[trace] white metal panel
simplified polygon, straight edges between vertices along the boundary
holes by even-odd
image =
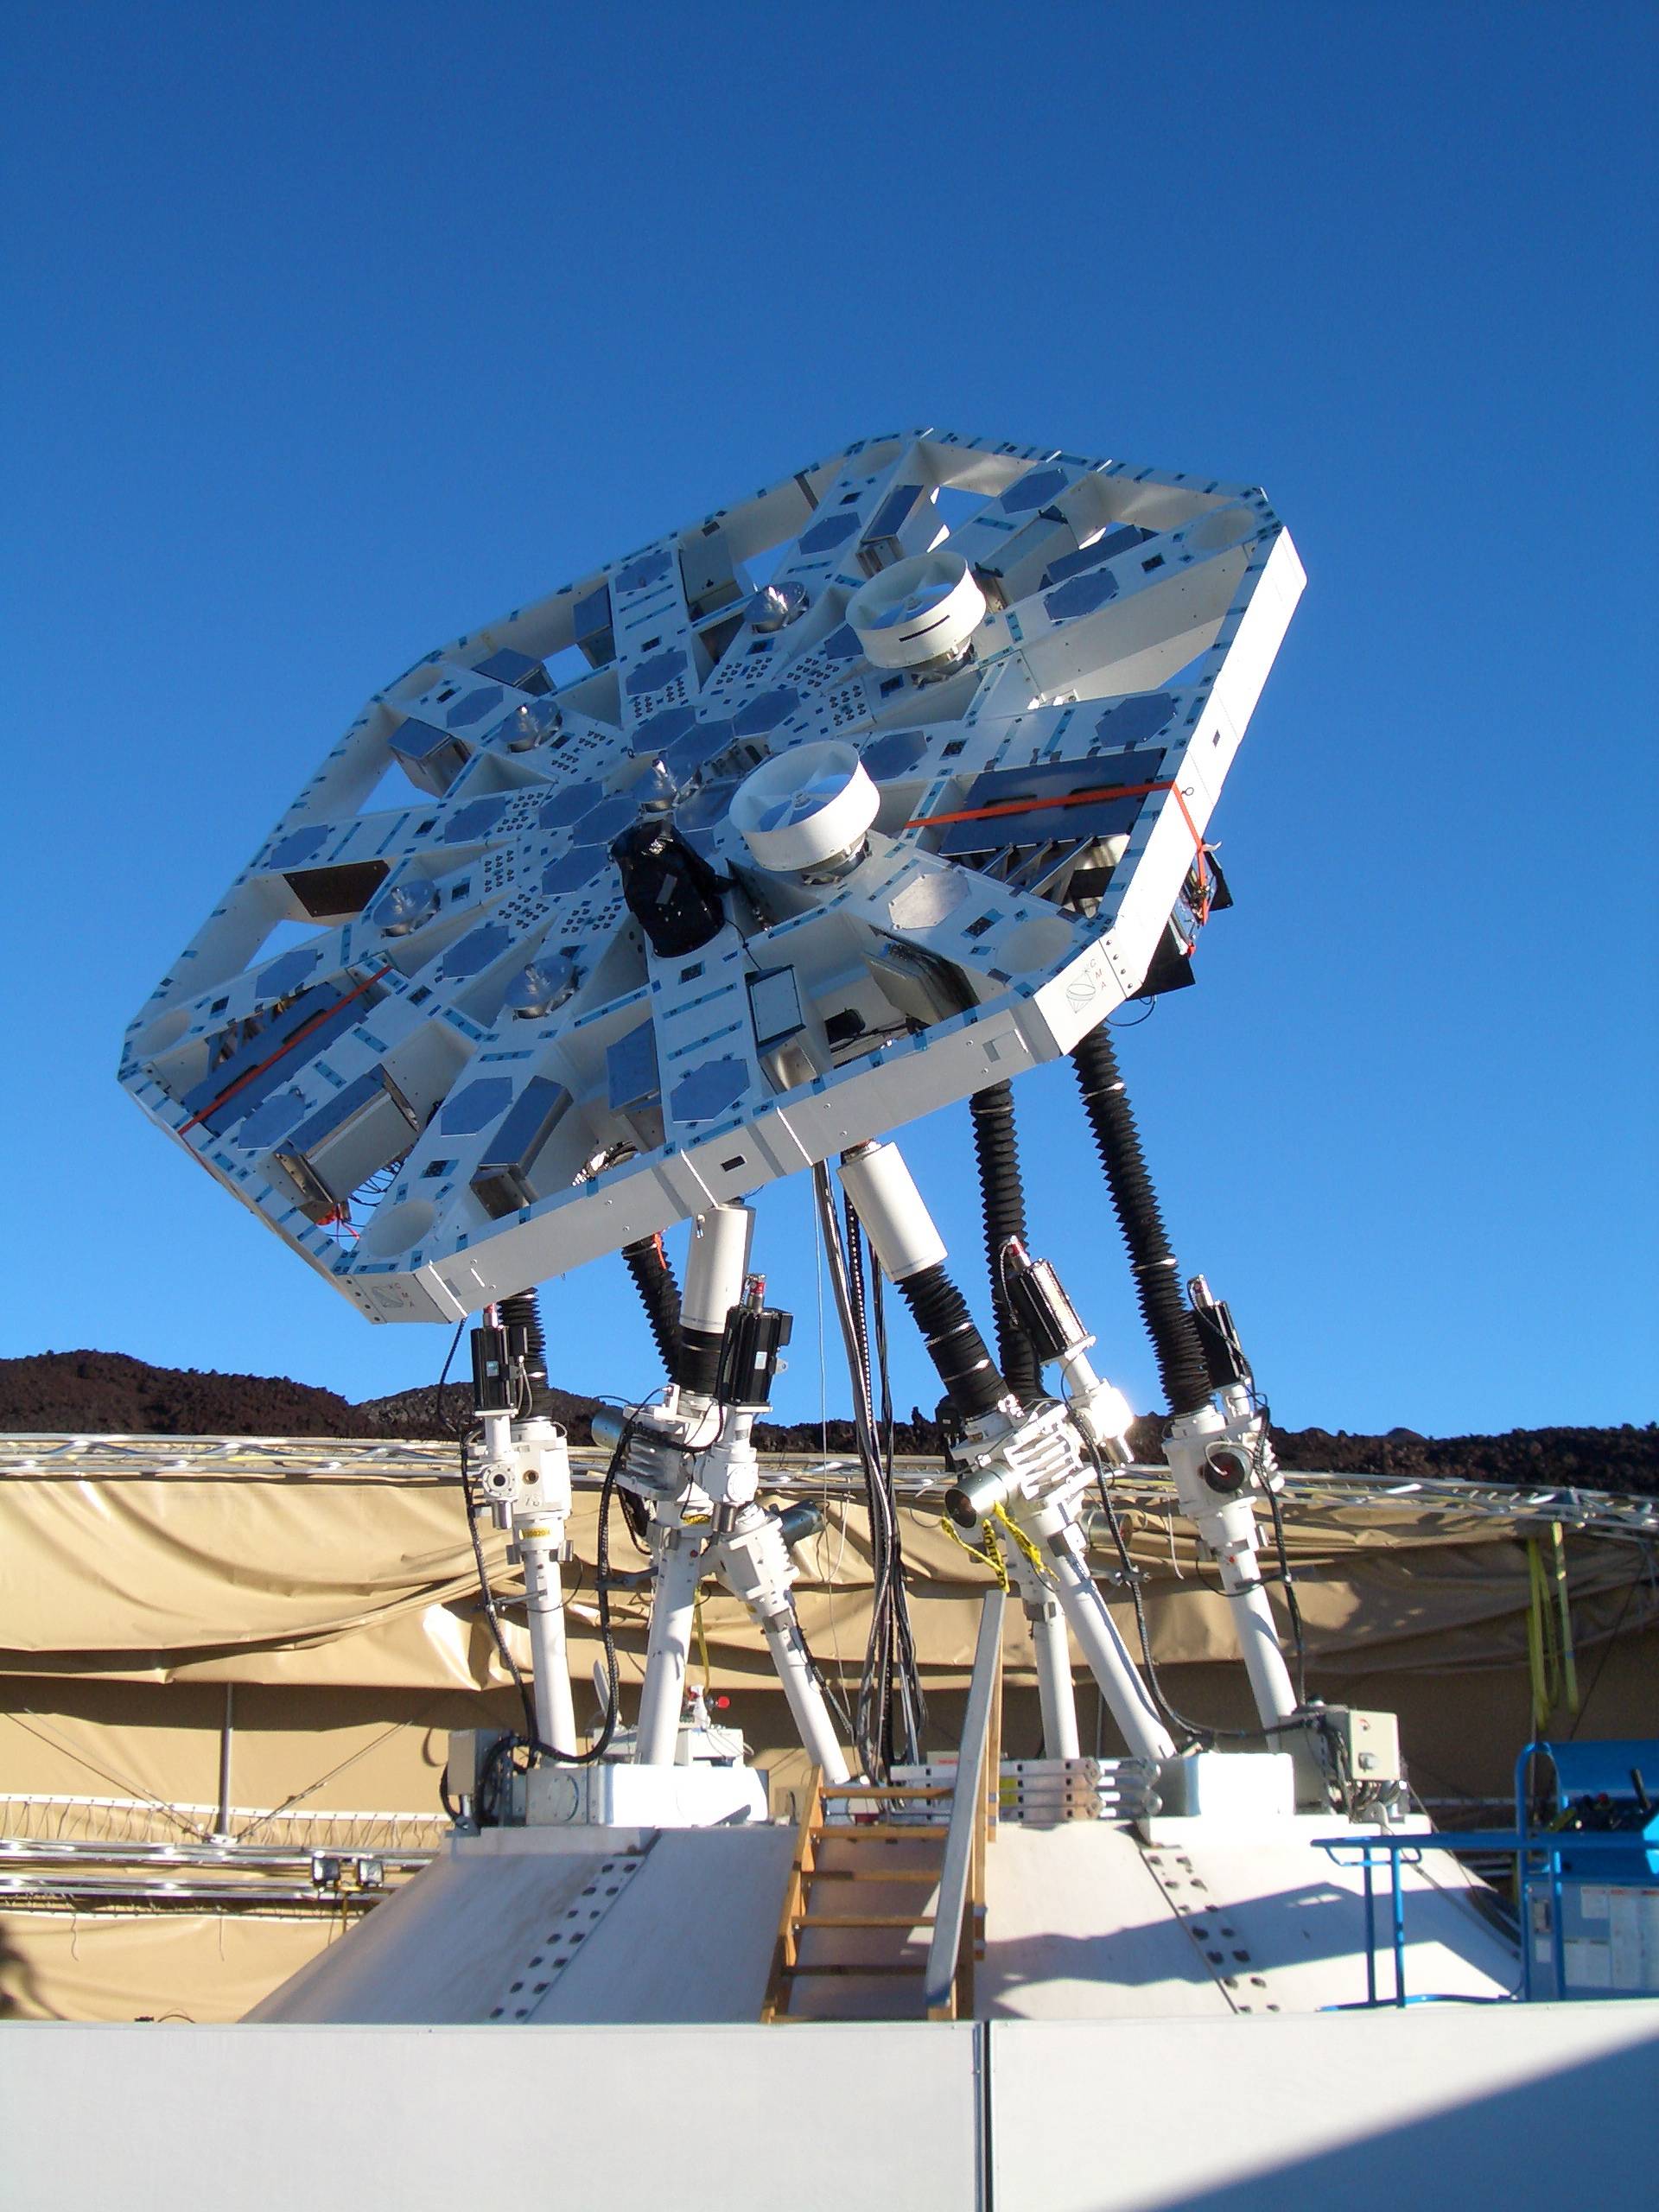
[[[262,2023],[448,2024],[478,2024],[750,2022],[759,2020],[794,1838],[791,1828],[763,1825],[661,1831],[603,1830],[572,1825],[494,1831],[460,1841],[257,2007],[251,2018]]]
[[[245,2212],[290,2205],[312,2212],[360,2212],[517,2201],[570,2212],[663,2212],[663,2207],[709,2205],[724,2212],[843,2212],[850,2201],[905,2206],[906,2212],[968,2212],[981,2201],[976,2031],[971,2025],[524,2030],[285,2026],[185,2027],[15,2024],[0,2030],[0,2200],[13,2212],[166,2212],[203,2198]]]
[[[1659,2003],[1467,2006],[1228,2021],[1003,2022],[990,2029],[992,2201],[999,2212],[1276,2212],[1306,2204],[1351,2212],[1399,2212],[1402,2206],[1542,2209],[1650,2202],[1659,2139]]]
[[[263,2022],[455,2024],[486,2022],[502,2002],[518,1966],[526,1963],[588,1891],[620,1888],[632,1878],[646,1840],[624,1832],[518,1830],[518,1836],[542,1839],[541,1847],[514,1852],[452,1850],[424,1869],[257,2006],[250,2018]]]
[[[1048,1827],[1002,1824],[987,1854],[986,1955],[976,1980],[976,2009],[989,2018],[1075,2019],[1175,2015],[1222,2017],[1230,2011],[1227,2000],[1148,1868],[1132,1831],[1109,1822],[1078,1821]]]

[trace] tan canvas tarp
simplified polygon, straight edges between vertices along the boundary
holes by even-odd
[[[474,1572],[457,1486],[387,1480],[10,1479],[0,1484],[0,1671],[35,1677],[424,1690],[485,1687],[503,1679],[478,1609]],[[1524,1655],[1529,1583],[1526,1549],[1514,1526],[1386,1506],[1300,1507],[1289,1525],[1289,1548],[1313,1651],[1326,1661],[1358,1653],[1402,1668],[1504,1665]],[[1190,1534],[1131,1514],[1132,1551],[1146,1574],[1155,1659],[1173,1664],[1231,1656],[1226,1605],[1198,1567]],[[937,1512],[906,1510],[903,1535],[922,1662],[945,1680],[968,1668],[976,1600],[989,1573],[941,1529]],[[832,1503],[826,1532],[800,1555],[802,1618],[813,1643],[861,1650],[867,1624],[868,1546],[861,1510]],[[1573,1605],[1592,1637],[1610,1598],[1620,1605],[1641,1561],[1628,1542],[1573,1535],[1568,1543]],[[570,1534],[578,1557],[570,1611],[574,1668],[584,1674],[600,1655],[593,1596],[596,1497],[579,1493]],[[711,1592],[702,1607],[704,1630],[721,1671],[740,1682],[765,1674],[763,1643],[740,1605]],[[620,1592],[613,1603],[626,1649],[638,1652],[645,1599]],[[1009,1617],[1007,1662],[1017,1673],[1029,1661],[1018,1611]],[[490,1532],[487,1553],[503,1589],[520,1586],[505,1563],[505,1540]],[[1627,1608],[1627,1628],[1654,1618],[1659,1598],[1650,1585]],[[616,1515],[612,1540],[624,1562],[629,1548]],[[1116,1605],[1120,1627],[1134,1640],[1128,1604]]]

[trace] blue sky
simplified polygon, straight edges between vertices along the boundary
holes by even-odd
[[[1198,982],[1119,1042],[1179,1253],[1230,1300],[1277,1416],[1289,1424],[1453,1431],[1653,1419],[1655,524],[1656,15],[1607,5],[710,9],[60,7],[12,21],[5,165],[7,757],[5,1032],[0,1147],[13,1181],[0,1353],[96,1345],[174,1364],[283,1372],[365,1396],[433,1376],[444,1332],[370,1326],[149,1126],[113,1082],[122,1027],[367,694],[435,643],[862,433],[924,422],[1264,484],[1296,537],[1312,580],[1214,824],[1237,901],[1201,942]],[[1099,1363],[1146,1406],[1156,1379],[1065,1068],[1020,1087],[1034,1234],[1101,1334]],[[658,1377],[619,1262],[548,1288],[556,1373],[573,1386],[639,1392]],[[761,1199],[759,1261],[802,1319],[779,1408],[808,1418],[821,1399],[807,1192],[798,1181]],[[965,1108],[926,1125],[911,1154],[984,1313]],[[910,1337],[898,1330],[900,1404],[938,1395]]]

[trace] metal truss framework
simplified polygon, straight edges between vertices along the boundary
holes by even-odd
[[[359,1480],[369,1475],[401,1485],[459,1481],[454,1447],[440,1443],[311,1439],[100,1437],[16,1434],[0,1438],[0,1479]],[[1590,1534],[1659,1540],[1659,1499],[1559,1485],[1517,1487],[1463,1481],[1291,1470],[1283,1474],[1286,1498],[1313,1504],[1379,1507],[1507,1522],[1553,1522]],[[763,1488],[778,1495],[862,1498],[864,1477],[856,1461],[810,1455],[763,1455]],[[1137,1463],[1113,1473],[1113,1497],[1121,1510],[1166,1516],[1179,1510],[1168,1467]],[[900,1459],[895,1465],[895,1489],[907,1502],[938,1503],[952,1476],[934,1463]],[[573,1456],[573,1484],[578,1490],[595,1490],[602,1480],[606,1456],[577,1450]],[[1108,1539],[1091,1529],[1096,1548],[1108,1549]]]
[[[450,1320],[1067,1051],[1115,1007],[1179,966],[1216,892],[1205,830],[1304,582],[1294,549],[1260,491],[932,430],[864,440],[439,649],[369,701],[131,1024],[119,1076],[148,1113],[372,1319]],[[716,925],[687,957],[640,921],[619,850],[651,823],[707,863]],[[853,841],[817,866],[833,823]]]

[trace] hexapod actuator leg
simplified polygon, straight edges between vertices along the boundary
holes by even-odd
[[[486,1325],[474,1333],[474,1399],[485,1433],[485,1457],[474,1477],[498,1525],[509,1531],[525,1576],[536,1733],[543,1747],[573,1757],[576,1738],[564,1623],[561,1566],[569,1554],[566,1530],[573,1498],[564,1429],[533,1408],[544,1380],[534,1299],[523,1295],[486,1313]]]
[[[1128,1255],[1140,1302],[1173,1418],[1164,1445],[1180,1505],[1217,1563],[1260,1717],[1269,1731],[1293,1716],[1298,1707],[1256,1563],[1258,1537],[1251,1495],[1273,1474],[1263,1418],[1250,1403],[1249,1372],[1225,1307],[1211,1300],[1202,1278],[1194,1278],[1192,1306],[1183,1300],[1177,1264],[1143,1156],[1137,1127],[1108,1032],[1102,1027],[1081,1039],[1071,1057]]]
[[[1223,1391],[1224,1411],[1207,1405],[1173,1423],[1164,1444],[1179,1502],[1217,1566],[1260,1718],[1268,1729],[1292,1719],[1299,1707],[1258,1565],[1258,1535],[1253,1497],[1263,1480],[1275,1479],[1270,1461],[1265,1468],[1261,1421],[1242,1389]]]
[[[672,1379],[663,1407],[642,1408],[631,1416],[620,1480],[648,1506],[656,1574],[635,1753],[639,1764],[671,1764],[677,1755],[698,1584],[713,1576],[745,1605],[766,1642],[804,1743],[829,1780],[845,1781],[849,1773],[796,1618],[791,1591],[795,1572],[778,1516],[758,1505],[759,1465],[751,1437],[754,1421],[766,1406],[779,1347],[788,1339],[789,1317],[763,1305],[761,1280],[747,1272],[753,1219],[747,1207],[725,1205],[696,1219],[672,1344]]]
[[[642,1764],[671,1764],[677,1755],[698,1585],[705,1573],[704,1532],[666,1520],[652,1522],[652,1538],[655,1573],[651,1606],[645,1679],[640,1695],[634,1758]]]
[[[1088,1569],[1077,1503],[1091,1479],[1066,1408],[1054,1403],[1025,1413],[1009,1390],[944,1265],[945,1249],[896,1147],[887,1143],[855,1147],[841,1158],[842,1179],[880,1262],[909,1306],[963,1427],[963,1438],[950,1448],[959,1479],[946,1500],[953,1518],[969,1528],[1003,1506],[1039,1555],[1052,1592],[1133,1756],[1158,1762],[1175,1750]],[[1063,1707],[1055,1685],[1055,1729],[1064,1733]],[[1044,1622],[1045,1647],[1052,1654],[1052,1629]]]

